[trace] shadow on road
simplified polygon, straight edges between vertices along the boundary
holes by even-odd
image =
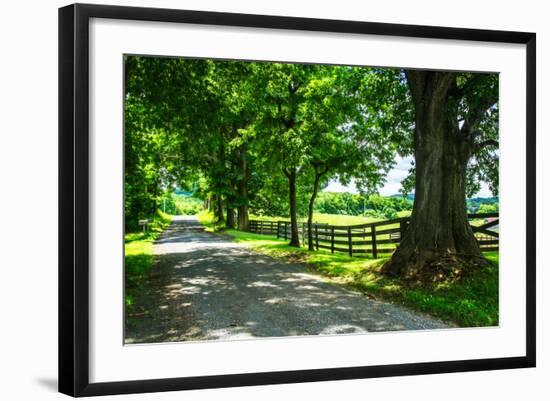
[[[301,265],[289,264],[251,251],[225,237],[201,231],[195,224],[177,221],[156,243],[157,260],[141,297],[136,304],[137,313],[126,320],[126,343],[147,343],[173,341],[235,339],[325,334],[358,333],[377,331],[409,330],[442,328],[446,326],[437,320],[413,313],[403,308],[369,299],[360,294],[328,282],[310,273]]]

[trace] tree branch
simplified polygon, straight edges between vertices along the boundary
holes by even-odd
[[[477,144],[475,144],[475,152],[477,152],[486,147],[490,146],[499,147],[499,145],[498,141],[491,139],[487,140],[486,140]]]
[[[296,93],[299,88],[300,88],[300,84],[298,83],[295,84],[294,82],[290,81],[289,80],[288,87],[289,93],[292,94]]]
[[[485,78],[485,74],[476,74],[473,78],[469,79],[462,87],[458,87],[458,86],[453,89],[450,94],[456,99],[460,99],[461,98],[465,95],[483,78]]]

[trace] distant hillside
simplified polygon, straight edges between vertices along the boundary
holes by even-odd
[[[467,200],[467,208],[470,213],[476,212],[481,205],[488,205],[495,206],[489,209],[496,209],[498,212],[499,197],[476,197]],[[406,198],[411,201],[414,201],[414,194],[406,194]],[[390,197],[395,198],[403,198],[403,194],[395,194]]]
[[[467,201],[467,207],[469,212],[498,212],[499,208],[499,197],[490,197],[486,198],[480,197],[469,199]],[[482,210],[479,210],[481,205],[483,205]]]
[[[176,195],[187,197],[191,197],[195,194],[191,191],[189,191],[180,189],[176,189],[174,192],[175,196]]]

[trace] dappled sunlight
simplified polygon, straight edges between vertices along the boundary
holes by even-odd
[[[276,288],[280,288],[280,286],[275,285],[269,282],[261,281],[257,281],[246,285],[247,288],[258,287],[263,287]]]
[[[341,334],[363,334],[369,332],[362,327],[346,324],[343,325],[336,325],[325,328],[320,334],[328,335]]]
[[[282,278],[281,281],[284,282],[290,282],[294,283],[305,282],[325,282],[325,280],[321,277],[306,273],[293,273],[291,274],[286,274],[287,278]]]
[[[276,297],[277,298],[273,298],[265,300],[264,303],[271,304],[279,304],[284,302],[288,302],[288,300],[284,298],[280,298]]]
[[[156,273],[149,283],[149,293],[141,307],[145,312],[128,327],[126,338],[127,343],[203,340],[244,339],[263,337],[353,333],[365,333],[371,331],[409,330],[447,327],[439,321],[427,318],[415,319],[411,312],[393,305],[376,301],[327,281],[320,276],[307,272],[303,265],[286,263],[270,257],[258,254],[224,236],[197,230],[187,233],[184,227],[167,233],[165,238],[179,238],[179,241],[156,241],[155,250],[159,249],[154,269]]]
[[[229,249],[242,248],[242,245],[225,240],[216,238],[215,240],[207,241],[189,241],[184,238],[180,238],[171,242],[155,243],[154,254],[159,255],[177,253],[190,253],[199,250],[212,250]],[[184,241],[187,245],[185,249],[180,249],[178,245]]]
[[[299,289],[310,290],[314,290],[318,288],[312,285],[301,285],[296,287],[296,288]]]

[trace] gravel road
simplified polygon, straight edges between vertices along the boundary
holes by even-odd
[[[446,328],[445,324],[434,318],[416,313],[402,307],[370,299],[359,293],[330,282],[319,276],[308,272],[305,266],[287,263],[253,252],[244,245],[233,242],[229,237],[205,232],[194,217],[179,216],[154,244],[155,264],[134,309],[133,316],[127,318],[125,340],[126,344],[198,340],[226,340],[265,337],[350,333],[362,333],[376,331],[411,330]]]

